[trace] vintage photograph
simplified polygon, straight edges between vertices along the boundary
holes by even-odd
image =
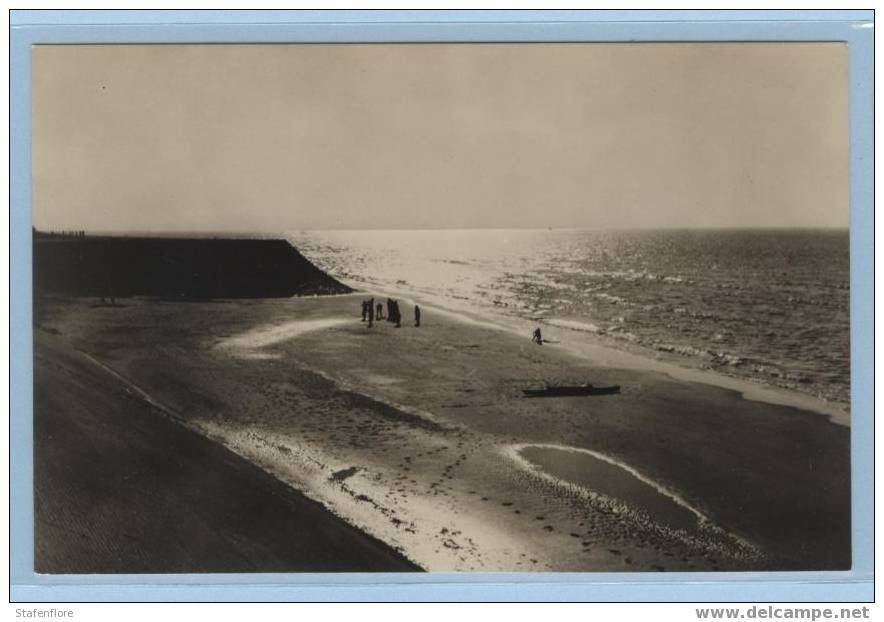
[[[45,574],[275,572],[639,572],[846,570],[851,568],[848,46],[842,43],[549,43],[34,45],[31,52],[34,377],[34,569]]]

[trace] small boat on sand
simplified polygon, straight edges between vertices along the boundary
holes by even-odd
[[[600,387],[595,387],[590,384],[584,384],[575,386],[547,386],[543,388],[535,389],[523,389],[523,394],[525,398],[544,397],[557,397],[598,395],[620,394],[620,385],[616,385]]]

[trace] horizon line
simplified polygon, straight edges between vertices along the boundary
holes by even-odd
[[[277,235],[302,232],[328,232],[332,231],[351,232],[363,231],[368,232],[393,231],[412,232],[441,231],[620,231],[736,231],[755,230],[759,231],[780,230],[851,230],[849,225],[738,225],[679,226],[585,227],[497,227],[493,226],[483,227],[393,227],[385,228],[377,227],[355,228],[336,227],[330,228],[319,227],[307,228],[298,228],[239,230],[183,229],[94,229],[69,227],[55,228],[42,228],[32,225],[32,229],[35,233],[52,234],[81,231],[85,233],[112,234],[141,234],[164,235],[170,234],[233,235]]]

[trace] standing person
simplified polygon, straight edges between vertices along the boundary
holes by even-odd
[[[416,304],[414,308],[414,317],[415,327],[419,327],[420,326],[421,318],[421,311],[420,307]]]
[[[378,320],[382,320],[383,318],[383,304],[380,302],[378,302],[376,308],[376,319]]]
[[[392,301],[393,307],[393,311],[394,315],[391,319],[395,324],[396,329],[397,328],[401,327],[401,315],[397,299]]]
[[[392,323],[394,314],[393,309],[393,301],[392,299],[388,297],[387,300],[387,321]]]
[[[366,321],[367,317],[367,301],[363,300],[362,303],[362,317],[361,321]]]
[[[373,298],[368,301],[367,307],[368,309],[368,327],[370,328],[373,326],[375,309],[374,308],[374,300]]]

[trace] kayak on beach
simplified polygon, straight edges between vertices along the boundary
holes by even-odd
[[[539,389],[523,389],[524,397],[554,397],[577,396],[620,394],[620,385],[616,385],[601,387],[595,387],[590,384],[584,384],[575,386],[549,386]]]

